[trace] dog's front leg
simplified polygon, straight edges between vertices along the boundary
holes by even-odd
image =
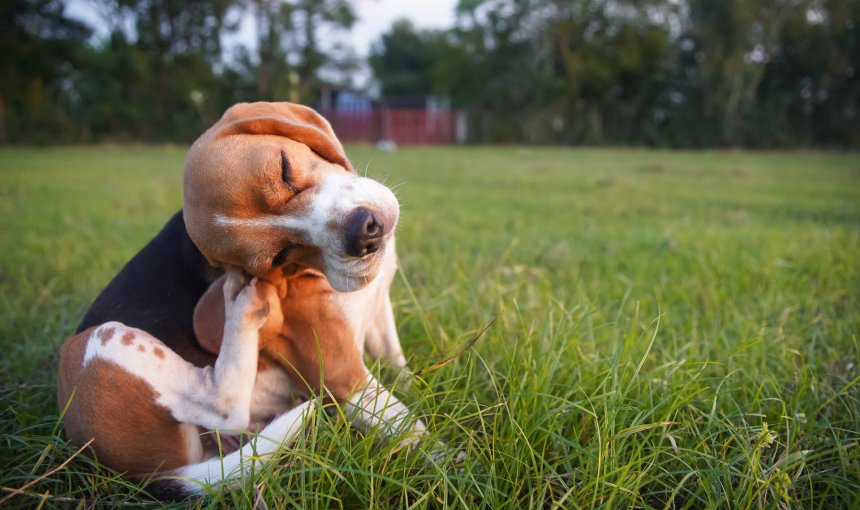
[[[390,298],[387,292],[378,300],[377,308],[374,312],[373,321],[367,328],[363,341],[364,350],[374,359],[386,358],[394,368],[402,369],[406,367],[406,360],[399,339],[394,319],[393,309]]]
[[[238,273],[228,273],[223,287],[225,319],[222,341],[219,354],[213,367],[206,367],[195,372],[182,390],[189,404],[181,410],[176,418],[210,428],[243,430],[249,426],[250,410],[259,354],[259,331],[268,316],[272,300],[267,298],[267,294],[275,292],[273,288],[254,279],[246,286]]]
[[[366,430],[377,428],[386,436],[390,437],[402,434],[406,436],[400,442],[400,446],[410,446],[417,442],[426,432],[426,427],[422,421],[411,417],[409,409],[386,389],[380,385],[372,375],[368,374],[366,386],[353,393],[345,402],[346,414],[359,429]]]

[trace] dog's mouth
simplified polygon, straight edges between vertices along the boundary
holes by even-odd
[[[392,203],[382,207],[378,204],[358,206],[351,210],[339,224],[331,229],[326,246],[331,246],[333,250],[323,250],[322,256],[323,270],[333,289],[342,292],[349,292],[361,289],[373,281],[379,272],[387,250],[393,245],[392,241],[399,216],[399,208],[395,199],[391,194]]]
[[[372,240],[372,248],[362,250],[356,255],[347,248],[331,252],[318,248],[292,244],[285,247],[272,258],[269,274],[277,273],[287,277],[306,275],[311,276],[324,276],[335,290],[341,292],[351,292],[363,288],[376,278],[394,233],[391,232]]]
[[[289,266],[303,267],[304,265],[298,260],[296,256],[304,247],[297,244],[288,244],[272,258],[271,266],[272,270],[280,269],[285,270]]]
[[[379,245],[372,253],[368,253],[361,256],[333,256],[325,257],[325,266],[323,272],[333,288],[340,292],[350,292],[358,290],[370,284],[379,274],[386,251],[390,249],[390,240],[394,234],[389,234],[380,238],[375,242]]]
[[[336,270],[331,270],[324,273],[329,283],[333,289],[339,292],[351,292],[359,290],[365,287],[373,281],[378,274],[378,269],[373,271],[359,272]]]

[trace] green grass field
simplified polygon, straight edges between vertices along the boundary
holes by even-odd
[[[496,322],[468,353],[396,392],[447,444],[468,454],[463,466],[429,466],[417,452],[394,454],[395,445],[351,430],[342,419],[320,414],[310,435],[248,484],[191,504],[207,507],[310,508],[472,507],[501,508],[859,508],[860,498],[860,157],[828,154],[502,148],[403,149],[391,155],[356,146],[349,151],[355,166],[395,188],[403,206],[398,241],[402,270],[393,290],[401,339],[413,370],[434,364],[459,350],[495,317]],[[149,496],[83,454],[57,470],[75,452],[58,431],[54,392],[57,350],[100,289],[181,205],[182,147],[109,147],[20,149],[0,151],[0,392],[0,498],[6,507],[87,507],[143,503]],[[394,370],[376,366],[384,381],[395,384]]]

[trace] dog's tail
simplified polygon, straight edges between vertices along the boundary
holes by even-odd
[[[257,470],[278,451],[281,445],[294,439],[303,428],[306,420],[313,408],[313,401],[308,401],[277,417],[240,449],[225,456],[182,467],[153,479],[146,485],[146,490],[155,497],[162,500],[181,500],[202,495],[212,490],[211,486],[224,482],[240,482],[253,470]]]

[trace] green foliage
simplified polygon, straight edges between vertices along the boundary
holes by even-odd
[[[469,113],[471,134],[476,141],[674,146],[773,146],[816,145],[856,148],[860,143],[860,75],[855,64],[860,61],[860,3],[843,0],[815,1],[807,0],[667,1],[545,0],[461,0],[457,26],[447,31],[416,31],[407,26],[396,26],[384,36],[374,61],[387,63],[373,67],[384,91],[409,94],[432,93],[451,96],[455,104]],[[435,41],[446,41],[450,49],[440,52]],[[403,51],[422,58],[404,59]]]
[[[0,6],[0,51],[10,57],[0,60],[0,143],[54,143],[78,141],[191,141],[221,116],[222,112],[235,102],[254,100],[287,100],[312,103],[322,85],[318,78],[321,68],[330,63],[346,67],[349,55],[342,55],[337,63],[322,51],[316,41],[320,28],[348,28],[356,19],[349,3],[341,0],[260,1],[247,3],[230,0],[108,0],[98,4],[110,34],[103,40],[87,41],[91,30],[65,16],[62,0],[13,0]],[[254,14],[258,20],[259,54],[252,55],[242,47],[228,64],[221,46],[221,36],[229,30],[226,20],[228,12]]]
[[[405,386],[389,368],[372,367],[450,448],[468,454],[462,465],[425,463],[420,450],[395,453],[395,443],[352,431],[340,416],[317,415],[309,438],[288,449],[254,480],[191,507],[289,508],[537,508],[856,508],[860,502],[860,372],[860,264],[860,160],[856,156],[804,153],[689,152],[507,148],[408,149],[389,154],[355,146],[348,151],[356,167],[392,185],[403,204],[397,239],[402,269],[393,290],[398,327],[412,369],[424,368],[455,353],[495,317],[496,321],[469,353]],[[53,388],[57,350],[101,287],[152,236],[179,206],[184,148],[106,147],[94,148],[13,149],[0,158],[0,227],[8,240],[0,254],[0,466],[0,498],[60,465],[75,452],[58,432]],[[7,502],[7,508],[153,505],[144,493],[84,454]]]
[[[369,61],[375,76],[381,85],[383,97],[401,96],[414,97],[430,96],[434,94],[434,69],[447,58],[453,49],[443,32],[428,30],[424,31],[416,30],[409,20],[397,20],[392,26],[389,32],[382,35],[380,42],[372,50]]]
[[[60,0],[7,0],[0,5],[0,101],[0,146],[8,142],[28,141],[35,143],[55,143],[73,139],[74,121],[69,115],[68,106],[69,98],[64,87],[70,68],[76,64],[79,52],[90,32],[87,27],[63,15],[64,6]]]
[[[404,21],[396,22],[373,48],[369,61],[383,96],[444,96],[467,116],[470,141],[546,144],[629,145],[688,147],[860,147],[860,2],[853,0],[461,0],[455,25],[446,30],[419,30]],[[287,100],[314,105],[326,87],[353,88],[359,59],[351,48],[319,39],[350,29],[357,17],[351,1],[339,0],[108,0],[99,3],[109,35],[98,40],[90,39],[90,29],[64,16],[62,0],[11,0],[0,7],[0,49],[6,57],[0,64],[0,144],[118,140],[191,141],[234,102],[248,100]],[[234,29],[241,16],[254,20],[257,40],[253,50],[241,45],[226,56],[220,38]]]
[[[322,27],[335,30],[349,29],[357,19],[350,3],[345,0],[253,0],[253,4],[258,30],[259,60],[248,67],[257,78],[259,100],[282,100],[287,99],[297,102],[311,103],[318,97],[322,84],[318,75],[319,71],[329,63],[334,67],[349,67],[350,56],[336,51],[331,54],[325,54],[319,46],[318,33]]]
[[[860,143],[860,132],[855,128],[860,114],[860,78],[857,64],[860,60],[860,36],[857,31],[860,24],[860,2],[845,0],[831,0],[826,3],[827,11],[817,13],[826,18],[811,25],[804,13],[796,13],[787,19],[782,32],[781,49],[769,64],[769,71],[764,78],[758,94],[760,109],[754,113],[764,127],[759,135],[759,139],[750,141],[764,146],[778,144],[785,145],[799,141],[805,145],[826,144],[855,147]]]

